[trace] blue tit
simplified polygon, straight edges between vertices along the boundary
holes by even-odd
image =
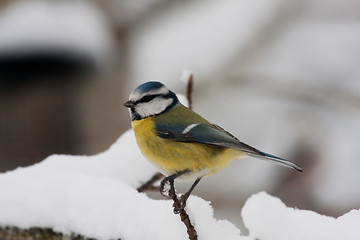
[[[175,178],[187,179],[195,181],[189,191],[182,196],[182,207],[184,207],[187,199],[202,177],[210,175],[221,170],[232,160],[250,156],[274,162],[294,169],[301,172],[302,170],[299,166],[292,162],[266,153],[259,150],[240,141],[234,136],[217,125],[211,123],[190,109],[180,103],[175,93],[169,90],[166,86],[159,82],[151,81],[140,85],[131,93],[129,100],[123,105],[130,109],[131,122],[135,135],[137,144],[144,156],[158,168],[160,172],[166,176],[161,183],[160,192],[164,195],[164,186],[167,181],[173,184]],[[168,196],[176,190],[170,189]]]

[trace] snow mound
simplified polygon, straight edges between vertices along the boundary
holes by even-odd
[[[72,232],[96,239],[176,239],[187,239],[185,227],[178,216],[172,212],[172,201],[166,200],[155,200],[148,198],[146,194],[137,192],[135,188],[152,177],[157,171],[141,154],[136,145],[133,131],[129,130],[120,137],[116,143],[105,152],[94,156],[80,156],[54,155],[35,165],[0,174],[0,226],[16,226],[22,228],[38,227],[51,228],[58,232],[67,233]],[[240,231],[234,225],[227,221],[218,221],[213,218],[213,210],[209,203],[199,198],[192,196],[188,202],[188,211],[201,239],[240,239]]]
[[[311,239],[318,240],[322,239],[330,240],[347,239],[345,240],[360,239],[360,210],[353,210],[346,214],[338,218],[328,217],[309,210],[301,210],[288,207],[279,199],[271,196],[263,192],[261,192],[249,198],[245,204],[242,211],[242,215],[245,225],[250,230],[250,239],[267,239],[286,240],[290,239],[295,240]]]
[[[87,237],[99,239],[120,239],[128,240],[147,239],[151,240],[174,239],[187,239],[186,229],[179,217],[172,212],[172,200],[152,200],[145,193],[140,193],[135,189],[154,175],[157,171],[141,154],[136,145],[133,131],[129,130],[122,135],[107,151],[93,156],[80,156],[54,155],[35,165],[0,174],[0,226],[14,226],[22,228],[38,227],[49,228],[62,233],[76,233]],[[241,236],[240,230],[227,220],[216,220],[213,216],[213,210],[209,203],[198,197],[192,195],[188,200],[187,211],[198,233],[200,240],[222,239],[226,240],[283,239],[324,239],[328,240],[343,239],[351,240],[360,239],[360,210],[354,210],[336,219],[331,217],[324,216],[308,210],[300,210],[287,207],[279,199],[262,192],[249,198],[242,211],[243,220],[250,232],[250,236]]]

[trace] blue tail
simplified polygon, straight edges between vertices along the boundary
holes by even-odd
[[[292,168],[300,172],[303,172],[302,168],[296,164],[290,161],[269,154],[258,150],[257,152],[247,152],[248,155],[261,159],[266,160],[270,160],[281,165]]]

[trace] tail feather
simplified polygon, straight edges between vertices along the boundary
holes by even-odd
[[[251,156],[261,159],[266,160],[270,160],[274,162],[287,167],[292,168],[300,172],[303,172],[302,168],[296,164],[290,161],[286,160],[282,158],[277,157],[258,150],[257,152],[247,152],[248,155]]]

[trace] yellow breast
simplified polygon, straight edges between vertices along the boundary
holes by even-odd
[[[149,117],[144,119],[132,121],[132,125],[139,148],[146,157],[159,168],[162,173],[166,175],[170,175],[180,171],[189,170],[194,174],[201,172],[205,175],[208,175],[218,171],[225,167],[228,162],[241,154],[241,152],[234,149],[217,146],[198,143],[188,143],[165,139],[157,136],[155,132],[155,126],[153,122],[153,117]]]

